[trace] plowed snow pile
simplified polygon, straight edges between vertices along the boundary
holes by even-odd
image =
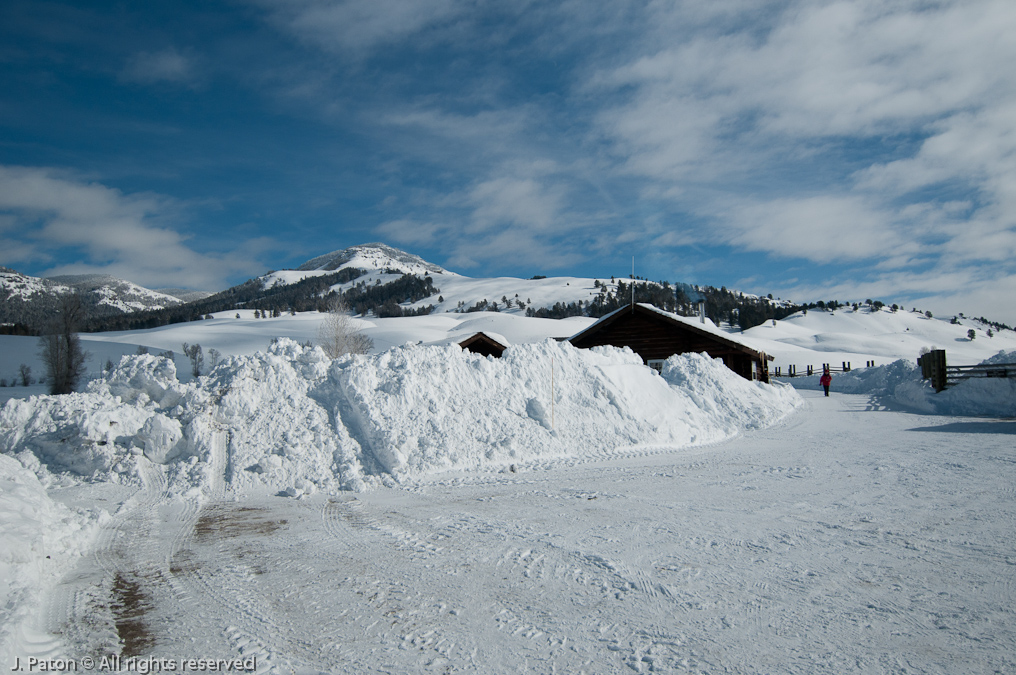
[[[187,383],[178,382],[173,362],[151,355],[128,356],[103,379],[90,383],[87,393],[9,401],[0,412],[0,450],[22,456],[23,463],[41,462],[50,472],[66,472],[96,480],[135,482],[139,455],[165,466],[174,492],[205,491],[222,479],[236,490],[267,488],[297,495],[318,490],[363,489],[379,482],[390,484],[445,470],[494,469],[548,459],[580,459],[630,451],[636,445],[692,446],[720,441],[748,428],[764,427],[782,418],[801,403],[793,388],[748,382],[702,354],[672,357],[659,375],[627,349],[580,350],[555,341],[511,347],[500,360],[482,357],[451,347],[404,346],[371,357],[348,356],[331,362],[320,350],[281,338],[265,353],[230,358],[209,375]]]
[[[12,457],[0,455],[0,530],[4,543],[0,550],[0,655],[10,654],[12,645],[17,638],[14,634],[37,606],[43,591],[54,586],[78,556],[87,553],[97,527],[108,514],[99,510],[75,511],[53,501],[36,475]]]

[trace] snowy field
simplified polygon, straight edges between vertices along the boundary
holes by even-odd
[[[854,372],[836,375],[831,398],[816,394],[814,377],[771,386],[747,382],[702,354],[671,358],[659,375],[625,349],[578,350],[547,338],[574,335],[591,320],[530,320],[510,313],[454,314],[363,321],[376,353],[330,361],[319,350],[298,344],[316,338],[318,314],[260,320],[243,314],[144,331],[86,336],[95,376],[82,393],[48,398],[39,387],[6,387],[0,420],[0,664],[33,672],[105,658],[119,655],[132,673],[161,662],[163,672],[182,672],[182,659],[245,659],[260,672],[497,673],[731,672],[736,673],[1000,673],[1016,671],[1014,502],[1016,389],[1012,380],[970,382],[936,395],[914,370],[917,348],[946,347],[955,362],[1016,361],[1012,332],[968,340],[967,328],[912,313],[837,312],[797,316],[748,331],[743,338],[793,364],[854,361]],[[500,361],[463,353],[448,340],[479,330],[498,333],[514,345]],[[223,363],[193,379],[179,346],[186,341],[222,351]],[[4,337],[0,368],[12,371],[34,352],[35,339]],[[857,370],[867,355],[886,365]],[[106,358],[119,365],[98,377]],[[154,355],[172,348],[175,362]],[[127,663],[129,656],[166,660]]]

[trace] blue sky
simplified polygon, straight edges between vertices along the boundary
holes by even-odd
[[[1010,1],[854,0],[835,2],[781,0],[488,2],[484,0],[240,0],[162,3],[5,1],[0,14],[0,264],[34,275],[105,272],[151,287],[219,288],[353,244],[382,240],[469,276],[563,274],[596,277],[627,274],[634,255],[639,276],[736,288],[798,300],[878,298],[947,315],[962,311],[1016,324],[1016,5]]]

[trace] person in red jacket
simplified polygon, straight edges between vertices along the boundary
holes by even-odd
[[[820,384],[824,387],[825,396],[828,397],[829,395],[829,390],[831,383],[831,374],[828,368],[825,368],[823,374],[820,379]]]

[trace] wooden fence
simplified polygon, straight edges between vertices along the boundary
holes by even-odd
[[[1003,364],[956,366],[947,366],[946,350],[933,350],[919,357],[918,364],[922,369],[922,379],[930,379],[935,391],[939,392],[962,381],[977,378],[1016,378],[1016,364]]]
[[[771,377],[784,377],[788,378],[810,376],[821,373],[825,368],[832,372],[851,372],[851,363],[848,361],[843,361],[841,367],[834,367],[826,362],[817,368],[811,365],[806,366],[802,373],[796,365],[789,365],[785,373],[778,365],[770,374]],[[865,367],[875,367],[875,360],[866,361]]]

